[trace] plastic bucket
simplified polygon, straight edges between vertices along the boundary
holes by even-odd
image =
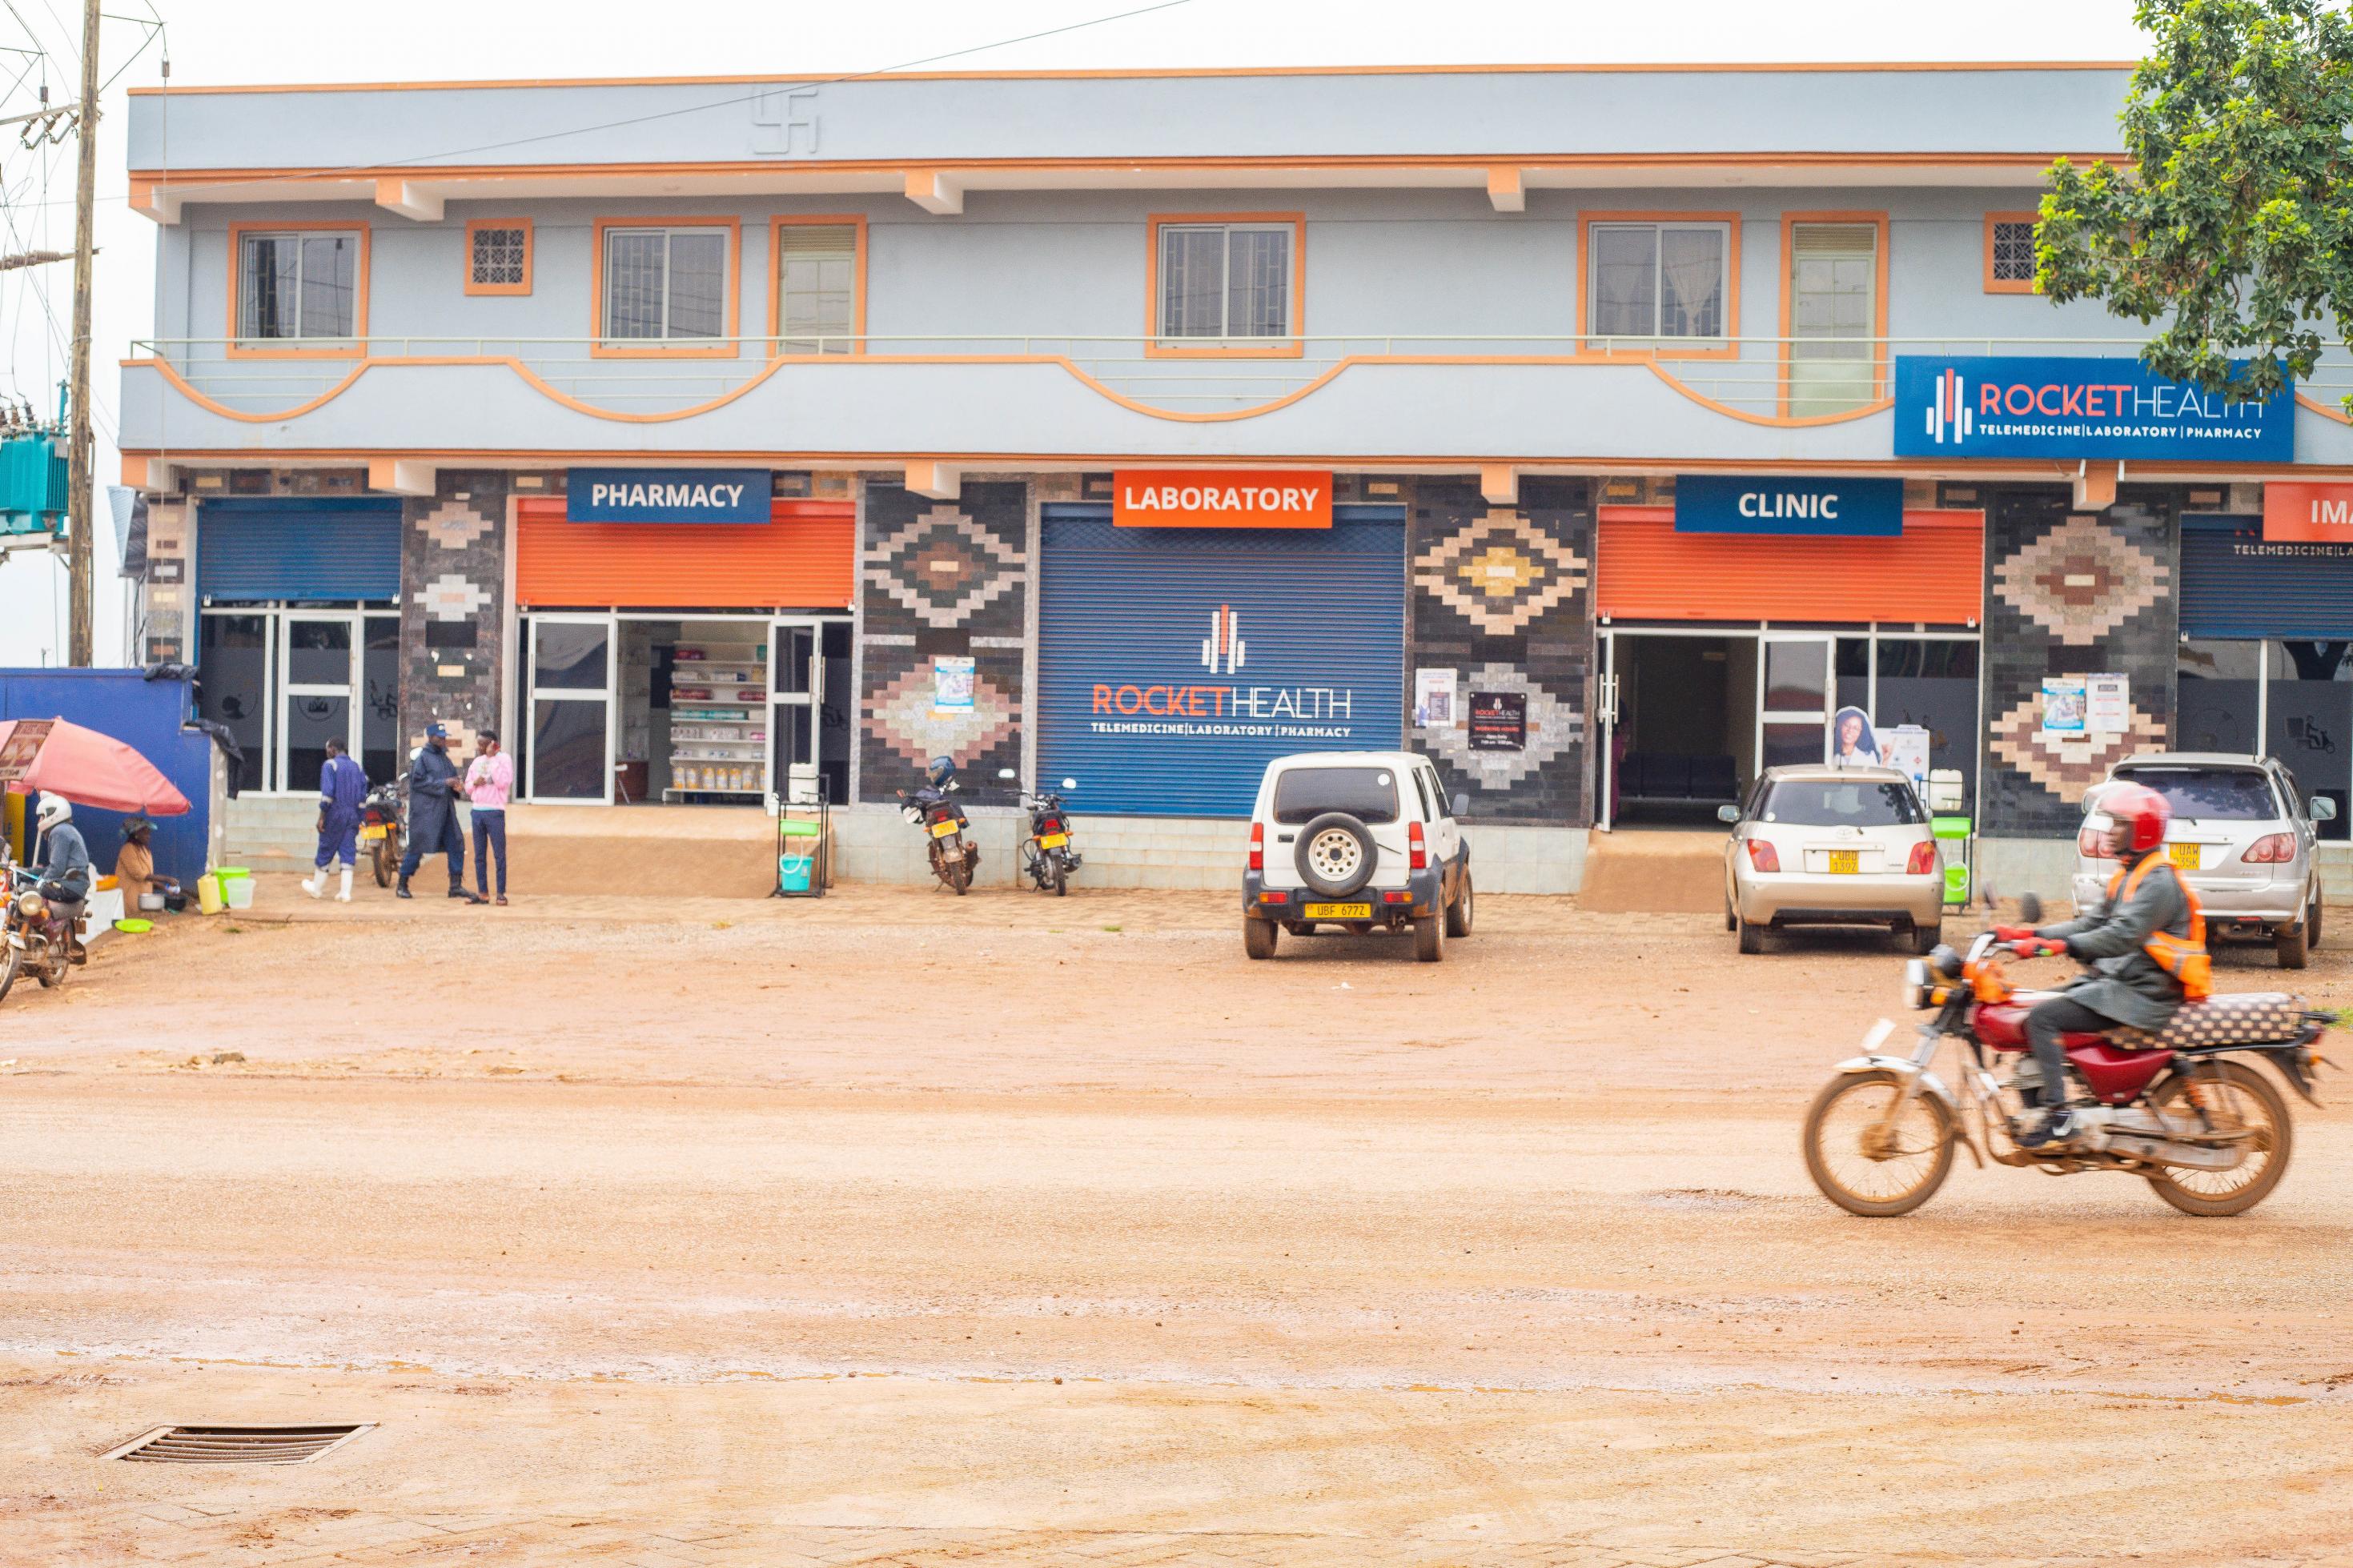
[[[234,910],[249,909],[253,904],[256,884],[250,876],[224,879],[222,885],[224,900],[227,909]]]
[[[200,910],[204,915],[219,914],[226,907],[217,877],[207,875],[199,879],[195,886]]]
[[[794,853],[789,852],[778,856],[779,884],[783,890],[789,892],[807,892],[810,889],[815,859],[814,855],[807,852]]]

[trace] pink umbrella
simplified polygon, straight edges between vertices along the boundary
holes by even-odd
[[[16,793],[39,792],[57,795],[78,805],[157,816],[184,815],[191,809],[188,800],[143,756],[126,742],[61,719],[0,722],[0,783]]]

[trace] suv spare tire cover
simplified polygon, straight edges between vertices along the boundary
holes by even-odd
[[[1294,847],[1294,864],[1309,889],[1326,898],[1344,898],[1360,891],[1371,880],[1377,867],[1378,849],[1367,826],[1360,818],[1347,812],[1335,811],[1319,814],[1298,830]],[[1353,870],[1338,879],[1325,875],[1315,866],[1311,850],[1319,837],[1336,831],[1352,837],[1359,847]]]

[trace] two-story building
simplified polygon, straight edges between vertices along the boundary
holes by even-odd
[[[1887,746],[1964,775],[1990,868],[2050,863],[2109,759],[2153,744],[2278,752],[2311,791],[2353,805],[2353,445],[2341,363],[2273,405],[2232,406],[2147,377],[2130,325],[2032,292],[2032,212],[2050,161],[2117,155],[2121,65],[1090,71],[172,89],[132,99],[132,202],[159,226],[155,330],[121,368],[123,479],[151,499],[144,651],[199,665],[206,710],[242,737],[256,792],[307,794],[331,732],[383,777],[432,721],[508,736],[529,803],[753,805],[826,792],[851,875],[911,868],[891,795],[941,753],[977,783],[1072,777],[1094,878],[1226,886],[1265,758],[1311,748],[1415,746],[1464,795],[1485,889],[1575,889],[1596,829],[1706,821],[1766,765],[1824,757],[1848,708]]]

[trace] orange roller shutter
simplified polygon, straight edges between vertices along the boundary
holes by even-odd
[[[516,569],[518,604],[524,606],[689,608],[848,608],[851,603],[854,576],[854,506],[839,501],[777,500],[766,524],[612,524],[568,522],[561,498],[523,500],[518,505]]]
[[[1961,626],[1980,618],[1983,573],[1983,513],[1976,510],[1907,510],[1900,538],[1837,538],[1676,533],[1671,507],[1604,507],[1599,509],[1595,583],[1597,614],[1621,620],[1664,620],[1929,623]]]

